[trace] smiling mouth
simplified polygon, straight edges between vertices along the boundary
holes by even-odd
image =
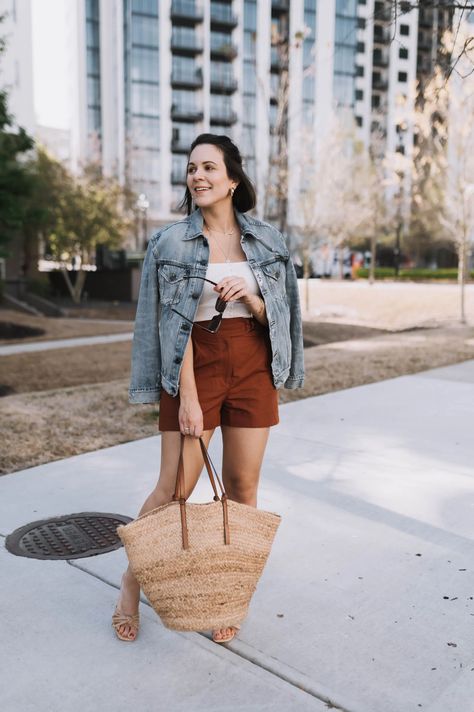
[[[211,189],[207,187],[198,187],[200,188],[195,188],[193,189],[195,193],[205,192],[206,191]]]

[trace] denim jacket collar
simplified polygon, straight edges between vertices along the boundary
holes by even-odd
[[[186,240],[190,240],[202,234],[203,224],[203,217],[200,208],[197,208],[189,215],[187,219],[189,223],[185,236],[181,239]],[[248,233],[258,239],[259,237],[257,229],[256,231],[254,225],[245,215],[234,208],[234,212],[243,234]]]

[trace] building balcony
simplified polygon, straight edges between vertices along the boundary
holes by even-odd
[[[287,12],[289,11],[289,0],[272,0],[271,4],[271,8],[274,13],[278,13]]]
[[[385,68],[388,67],[388,59],[378,54],[374,53],[373,56],[373,66],[377,67],[381,67]]]
[[[288,61],[287,57],[282,56],[279,51],[277,47],[271,47],[271,70],[281,71],[282,70],[288,68]]]
[[[203,111],[196,106],[186,105],[172,104],[171,109],[171,118],[175,120],[187,122],[195,122],[203,120]]]
[[[182,138],[173,138],[171,142],[171,151],[177,153],[188,153],[191,144],[195,137],[194,135],[188,139]]]
[[[172,36],[171,43],[171,49],[187,55],[195,55],[203,51],[203,46],[201,41],[196,37],[187,39],[187,38],[180,36],[176,35]]]
[[[210,48],[211,58],[214,57],[228,59],[232,59],[237,56],[238,52],[236,45],[230,43],[225,43],[221,41],[213,40],[211,38],[211,44]]]
[[[421,35],[418,39],[418,50],[431,51],[432,47],[432,38],[427,36],[425,37]]]
[[[238,85],[236,79],[232,75],[220,74],[211,74],[210,82],[211,90],[214,91],[224,93],[232,93],[236,90]]]
[[[170,15],[172,21],[175,20],[179,20],[192,25],[198,22],[202,22],[204,18],[204,14],[201,6],[192,0],[172,0]]]
[[[379,26],[375,26],[374,29],[373,40],[374,44],[379,44],[386,45],[390,44],[391,39],[390,34],[388,28],[383,28]]]
[[[210,119],[211,123],[215,123],[225,125],[231,125],[237,122],[237,113],[230,108],[218,107],[211,107],[210,114]]]
[[[228,29],[237,27],[238,23],[237,17],[231,10],[230,6],[211,4],[210,14],[211,26],[220,27]]]
[[[373,15],[374,24],[378,22],[390,22],[392,19],[392,11],[390,7],[388,7],[383,3],[375,3]]]
[[[173,170],[171,174],[171,183],[174,185],[183,184],[181,185],[186,185],[186,177],[181,171],[177,171]]]
[[[372,89],[378,91],[386,91],[388,88],[388,80],[384,79],[380,78],[382,79],[373,79],[372,84]]]
[[[203,86],[202,68],[198,68],[194,71],[173,69],[171,76],[171,83],[174,88],[198,88]]]
[[[418,26],[424,28],[431,30],[433,27],[433,15],[424,10],[420,7],[418,22]]]

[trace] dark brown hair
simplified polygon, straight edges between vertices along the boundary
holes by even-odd
[[[228,177],[239,182],[236,188],[232,199],[234,207],[240,212],[246,212],[254,208],[256,204],[256,193],[253,184],[245,172],[242,166],[242,158],[239,150],[228,136],[208,133],[204,133],[197,136],[191,145],[188,154],[188,162],[191,153],[196,146],[202,144],[212,144],[219,148],[223,155],[224,163],[226,167]],[[188,216],[193,211],[192,202],[192,197],[187,185],[184,197],[178,207],[180,211],[186,209]]]

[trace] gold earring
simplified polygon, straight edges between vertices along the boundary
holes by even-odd
[[[235,190],[236,189],[232,186],[230,189],[231,195],[231,197],[233,197]]]

